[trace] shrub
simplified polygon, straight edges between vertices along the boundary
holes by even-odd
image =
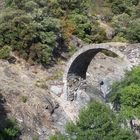
[[[4,129],[2,130],[0,130],[0,139],[3,140],[15,140],[19,133],[19,127],[18,127],[16,122],[15,119],[7,119],[6,121],[6,125]]]
[[[129,41],[130,39],[130,43],[131,42],[139,43],[140,41],[140,19],[138,19],[136,20],[131,23],[130,24],[126,32],[126,37]]]
[[[123,118],[131,119],[135,117],[140,118],[140,67],[133,69],[132,72],[128,72],[126,75],[125,79],[120,82],[115,83],[113,87],[111,92],[111,96],[110,98],[113,104],[114,108],[118,113],[123,114],[121,115],[125,117]]]
[[[26,96],[22,96],[21,99],[23,103],[26,103],[28,99],[28,97]]]
[[[123,1],[121,0],[114,0],[114,2],[112,4],[112,12],[115,14],[121,14],[125,12],[127,8]]]
[[[0,51],[0,59],[6,59],[10,56],[11,48],[9,46],[5,46],[1,48]]]
[[[86,12],[88,6],[87,5],[89,4],[89,0],[57,0],[59,4],[62,9],[67,11],[68,12],[73,12],[73,11],[77,13],[82,13]]]
[[[67,18],[63,18],[61,21],[62,26],[63,30],[62,28],[63,32],[63,33],[66,39],[69,40],[70,40],[70,39],[74,33],[76,28],[74,23],[68,19]]]
[[[116,32],[116,33],[125,32],[127,29],[130,23],[130,19],[131,17],[127,14],[124,13],[113,17],[112,21],[112,25],[114,28]]]
[[[76,28],[74,34],[76,35],[80,38],[86,42],[91,43],[99,43],[104,41],[105,39],[106,41],[106,35],[103,29],[99,27],[98,23],[95,21],[96,22],[91,22],[86,16],[78,14],[73,14],[69,16],[69,18],[74,24]]]

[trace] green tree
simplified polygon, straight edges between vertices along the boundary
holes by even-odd
[[[130,24],[127,30],[126,31],[126,36],[129,41],[130,39],[130,43],[131,42],[139,43],[140,41],[140,19],[138,19],[136,20],[131,23]]]
[[[119,113],[125,118],[127,119],[131,119],[136,118],[134,117],[140,118],[140,67],[133,69],[132,72],[127,73],[125,79],[120,82],[115,83],[113,87],[111,92],[111,96],[110,98],[114,106],[114,109]]]
[[[91,102],[86,108],[82,110],[79,116],[79,119],[75,122],[77,123],[69,122],[67,126],[67,135],[65,136],[61,135],[57,135],[51,138],[51,140],[60,140],[58,139],[63,138],[66,140],[107,140],[134,140],[137,138],[126,128],[122,128],[122,121],[120,121],[110,109],[104,104],[99,103],[95,101]]]
[[[112,12],[115,14],[120,14],[124,13],[127,9],[126,4],[125,6],[124,1],[120,0],[114,0],[112,4]]]
[[[74,24],[76,28],[74,34],[78,36],[80,38],[86,42],[91,43],[95,42],[96,43],[104,42],[106,40],[106,36],[105,31],[101,28],[99,26],[98,22],[94,21],[96,22],[93,22],[87,19],[89,18],[85,16],[80,14],[73,14],[69,16],[69,18]]]
[[[21,56],[27,60],[32,60],[39,63],[46,64],[50,63],[52,56],[53,49],[57,46],[57,37],[58,33],[60,33],[60,27],[59,20],[54,18],[48,17],[46,17],[42,18],[42,14],[41,14],[34,12],[32,14],[28,14],[27,9],[29,8],[25,7],[26,12],[22,9],[17,8],[15,9],[7,8],[2,14],[1,12],[0,25],[0,46],[2,47],[6,45],[11,46],[12,50],[14,51],[18,51],[20,56]],[[28,7],[29,6],[33,5],[33,3],[30,0],[30,5],[28,1],[26,4],[25,2],[25,6],[28,3]],[[32,8],[35,10],[36,8],[40,6],[36,6]],[[16,2],[17,6],[19,1]],[[22,1],[21,3],[18,4],[22,4]],[[34,4],[35,5],[38,5],[36,4],[38,3]]]
[[[6,46],[5,46],[1,48],[0,51],[0,59],[6,59],[10,56],[11,48],[12,47]]]

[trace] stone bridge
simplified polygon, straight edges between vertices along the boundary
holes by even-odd
[[[130,70],[131,68],[140,64],[140,44],[133,44],[119,43],[115,43],[113,42],[111,43],[94,44],[88,45],[83,47],[79,50],[72,56],[67,64],[64,75],[63,79],[64,85],[64,95],[63,97],[68,100],[73,100],[74,98],[69,97],[69,84],[68,79],[69,81],[69,75],[76,75],[76,76],[81,78],[82,79],[86,79],[87,75],[87,70],[89,65],[94,57],[100,52],[108,52],[108,54],[110,54],[114,57],[118,57],[124,62],[123,65],[124,69]]]

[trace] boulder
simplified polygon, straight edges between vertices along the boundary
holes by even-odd
[[[51,93],[56,95],[60,97],[62,93],[63,89],[62,86],[53,85],[50,87],[50,91]]]

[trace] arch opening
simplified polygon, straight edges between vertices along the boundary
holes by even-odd
[[[90,64],[90,63],[95,56],[100,52],[110,57],[120,57],[117,54],[111,51],[106,49],[98,48],[99,49],[94,49],[88,50],[82,53],[77,57],[75,59],[72,63],[68,71],[67,77],[68,79],[69,75],[75,75],[81,77],[82,79],[86,79],[86,74],[88,67]]]

